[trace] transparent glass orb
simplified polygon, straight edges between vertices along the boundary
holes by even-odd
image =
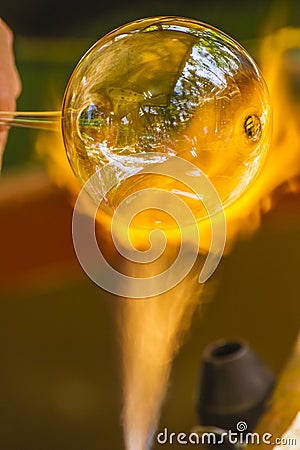
[[[83,57],[72,74],[64,98],[62,116],[63,137],[70,164],[82,183],[109,162],[113,168],[112,175],[115,179],[115,189],[106,199],[107,209],[114,209],[120,200],[134,190],[161,184],[160,177],[145,175],[139,177],[138,172],[149,164],[156,164],[171,156],[177,155],[191,162],[203,171],[214,185],[224,205],[229,205],[243,193],[256,176],[263,163],[269,146],[271,133],[271,109],[267,88],[259,69],[249,55],[238,43],[222,32],[206,24],[184,18],[172,17],[159,17],[140,20],[121,27],[100,39]],[[169,189],[180,193],[188,201],[192,201],[190,192],[173,181],[168,184]],[[99,184],[107,182],[100,179]]]

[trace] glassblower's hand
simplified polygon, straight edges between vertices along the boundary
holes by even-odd
[[[14,111],[16,107],[16,100],[21,91],[21,84],[18,72],[15,63],[13,47],[13,32],[4,21],[0,19],[0,111]],[[8,128],[0,126],[0,168],[1,170],[2,158],[7,138]]]

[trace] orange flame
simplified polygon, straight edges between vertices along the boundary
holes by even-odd
[[[292,101],[291,81],[300,71],[295,62],[294,51],[300,48],[300,29],[292,28],[284,28],[264,38],[260,51],[261,68],[269,89],[273,108],[273,136],[270,150],[264,166],[256,180],[241,198],[226,209],[227,225],[227,247],[234,243],[237,237],[244,234],[249,234],[259,226],[261,215],[271,209],[273,203],[278,196],[277,187],[284,187],[283,192],[292,191],[298,191],[299,187],[300,157],[300,132],[298,116],[299,106],[296,101]],[[49,173],[57,185],[68,189],[74,202],[80,189],[79,185],[68,163],[61,135],[45,133],[40,135],[37,144],[37,153],[46,160]],[[206,233],[206,227],[203,223],[205,233],[201,233],[201,239]],[[204,243],[204,248],[207,249],[208,243]]]
[[[124,402],[123,421],[126,445],[128,450],[144,449],[149,447],[159,417],[160,407],[166,392],[172,359],[179,346],[182,334],[188,329],[192,313],[198,301],[201,290],[193,273],[175,288],[167,293],[148,300],[136,300],[120,299],[120,330],[123,366],[124,386]],[[227,225],[227,252],[239,236],[251,234],[259,225],[262,214],[270,210],[276,200],[279,186],[290,191],[299,190],[300,158],[300,129],[298,121],[297,104],[292,102],[290,96],[290,72],[296,68],[292,65],[292,56],[291,50],[300,48],[300,30],[286,28],[264,38],[261,48],[261,67],[269,89],[273,106],[273,137],[270,151],[262,171],[256,180],[241,198],[226,209]],[[80,188],[69,166],[64,150],[61,138],[57,135],[43,134],[38,141],[38,153],[46,158],[50,173],[57,184],[68,189],[74,202]],[[103,213],[101,227],[108,230],[109,220]],[[201,238],[207,234],[201,230]]]
[[[263,168],[256,181],[244,195],[226,211],[228,228],[227,243],[231,245],[239,235],[250,233],[259,226],[262,214],[270,210],[278,198],[279,193],[277,188],[281,187],[282,193],[299,191],[300,157],[300,132],[296,101],[291,100],[292,91],[291,89],[292,77],[296,75],[297,68],[292,60],[292,51],[300,48],[300,29],[284,28],[265,38],[262,43],[260,51],[261,68],[269,89],[273,108],[273,133],[270,151]]]

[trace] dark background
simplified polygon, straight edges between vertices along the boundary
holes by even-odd
[[[149,2],[133,1],[103,1],[91,0],[87,2],[76,2],[69,0],[53,0],[45,2],[34,0],[27,0],[23,2],[16,0],[9,1],[3,0],[1,7],[1,15],[12,27],[17,34],[25,35],[44,36],[89,36],[90,34],[106,32],[125,22],[148,16],[159,15],[179,15],[196,19],[220,26],[234,37],[242,39],[256,37],[262,30],[265,24],[265,20],[270,11],[271,4],[279,3],[269,0],[243,2],[232,0],[226,2],[219,0],[208,1],[198,0],[180,1],[176,0],[168,1],[153,0]],[[289,14],[295,24],[299,19],[295,13],[297,9],[297,1],[290,2]],[[281,3],[289,4],[289,1]]]

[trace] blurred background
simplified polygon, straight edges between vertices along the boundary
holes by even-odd
[[[1,245],[0,282],[0,448],[7,450],[94,450],[123,447],[120,419],[121,405],[121,385],[119,373],[119,358],[114,316],[117,299],[94,285],[81,270],[74,253],[71,237],[72,209],[69,192],[54,183],[48,174],[46,163],[36,152],[37,130],[12,129],[9,135],[0,182],[0,239]],[[262,217],[261,226],[247,238],[239,239],[230,253],[224,257],[213,279],[205,289],[204,302],[195,315],[191,330],[174,363],[170,387],[162,414],[160,429],[166,426],[171,430],[189,431],[197,422],[195,411],[195,398],[202,352],[206,344],[220,337],[243,337],[278,375],[287,360],[299,328],[300,256],[300,194],[290,192],[278,195],[274,207]],[[93,0],[78,3],[68,0],[41,2],[37,0],[3,0],[0,9],[0,15],[14,31],[16,60],[24,88],[18,102],[18,110],[46,110],[59,109],[66,84],[79,58],[93,43],[110,30],[131,20],[154,15],[179,15],[207,22],[226,32],[245,46],[259,63],[259,47],[261,39],[273,27],[300,26],[300,5],[298,1],[280,2],[254,0],[250,2],[211,0],[130,2]]]

